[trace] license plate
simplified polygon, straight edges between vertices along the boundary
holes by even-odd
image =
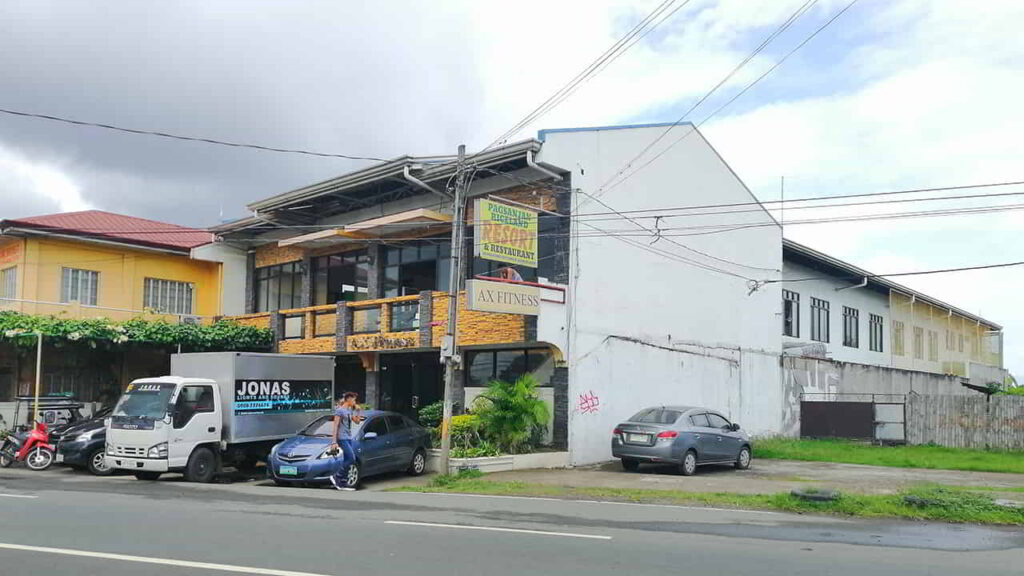
[[[278,471],[280,475],[289,475],[294,476],[298,475],[298,471],[297,467],[293,466],[280,466]]]
[[[626,435],[626,440],[630,442],[643,443],[650,443],[650,436],[646,434],[635,434],[631,433]]]
[[[55,463],[59,464],[64,462],[64,456],[65,455],[57,453],[55,457]]]

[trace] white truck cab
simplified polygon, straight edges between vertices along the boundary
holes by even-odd
[[[223,412],[217,382],[207,379],[166,376],[136,380],[127,387],[110,418],[106,451],[108,464],[120,469],[130,470],[143,479],[154,479],[164,472],[183,471],[189,481],[210,481],[218,468],[218,455],[221,451]]]
[[[223,352],[178,354],[171,357],[172,375],[135,380],[127,386],[106,424],[106,462],[111,468],[132,471],[139,480],[155,480],[165,472],[183,472],[187,481],[211,482],[224,464],[243,470],[254,469],[258,461],[265,460],[274,444],[292,435],[317,417],[330,413],[333,405],[334,358],[324,356]]]

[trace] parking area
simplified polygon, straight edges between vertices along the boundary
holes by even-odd
[[[869,494],[895,493],[901,489],[928,483],[965,487],[1006,488],[1005,498],[1024,501],[1024,474],[1015,474],[881,467],[834,463],[781,460],[755,460],[749,470],[738,470],[723,466],[702,466],[694,476],[684,477],[672,468],[645,466],[638,472],[625,472],[618,462],[572,469],[512,471],[489,474],[486,478],[497,481],[515,481],[535,484],[663,490],[681,490],[693,492],[774,493],[810,486]]]

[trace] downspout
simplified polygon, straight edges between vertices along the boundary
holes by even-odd
[[[865,276],[859,284],[855,285],[837,288],[834,289],[836,292],[845,290],[858,288],[862,288],[866,286],[868,282],[868,278]]]
[[[409,166],[403,166],[403,174],[405,179],[416,186],[434,193],[446,199],[451,199],[452,196],[444,192],[438,190],[411,175]]]
[[[541,166],[534,161],[533,151],[529,149],[526,153],[526,162],[528,166],[534,169],[559,181],[564,179],[558,174],[548,169]]]

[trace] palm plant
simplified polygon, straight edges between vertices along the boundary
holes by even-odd
[[[499,380],[492,380],[486,392],[479,396],[486,401],[479,404],[477,415],[481,418],[481,432],[504,452],[513,454],[527,452],[533,447],[533,441],[545,427],[549,416],[548,405],[536,396],[536,381],[532,375],[526,374],[511,383]]]

